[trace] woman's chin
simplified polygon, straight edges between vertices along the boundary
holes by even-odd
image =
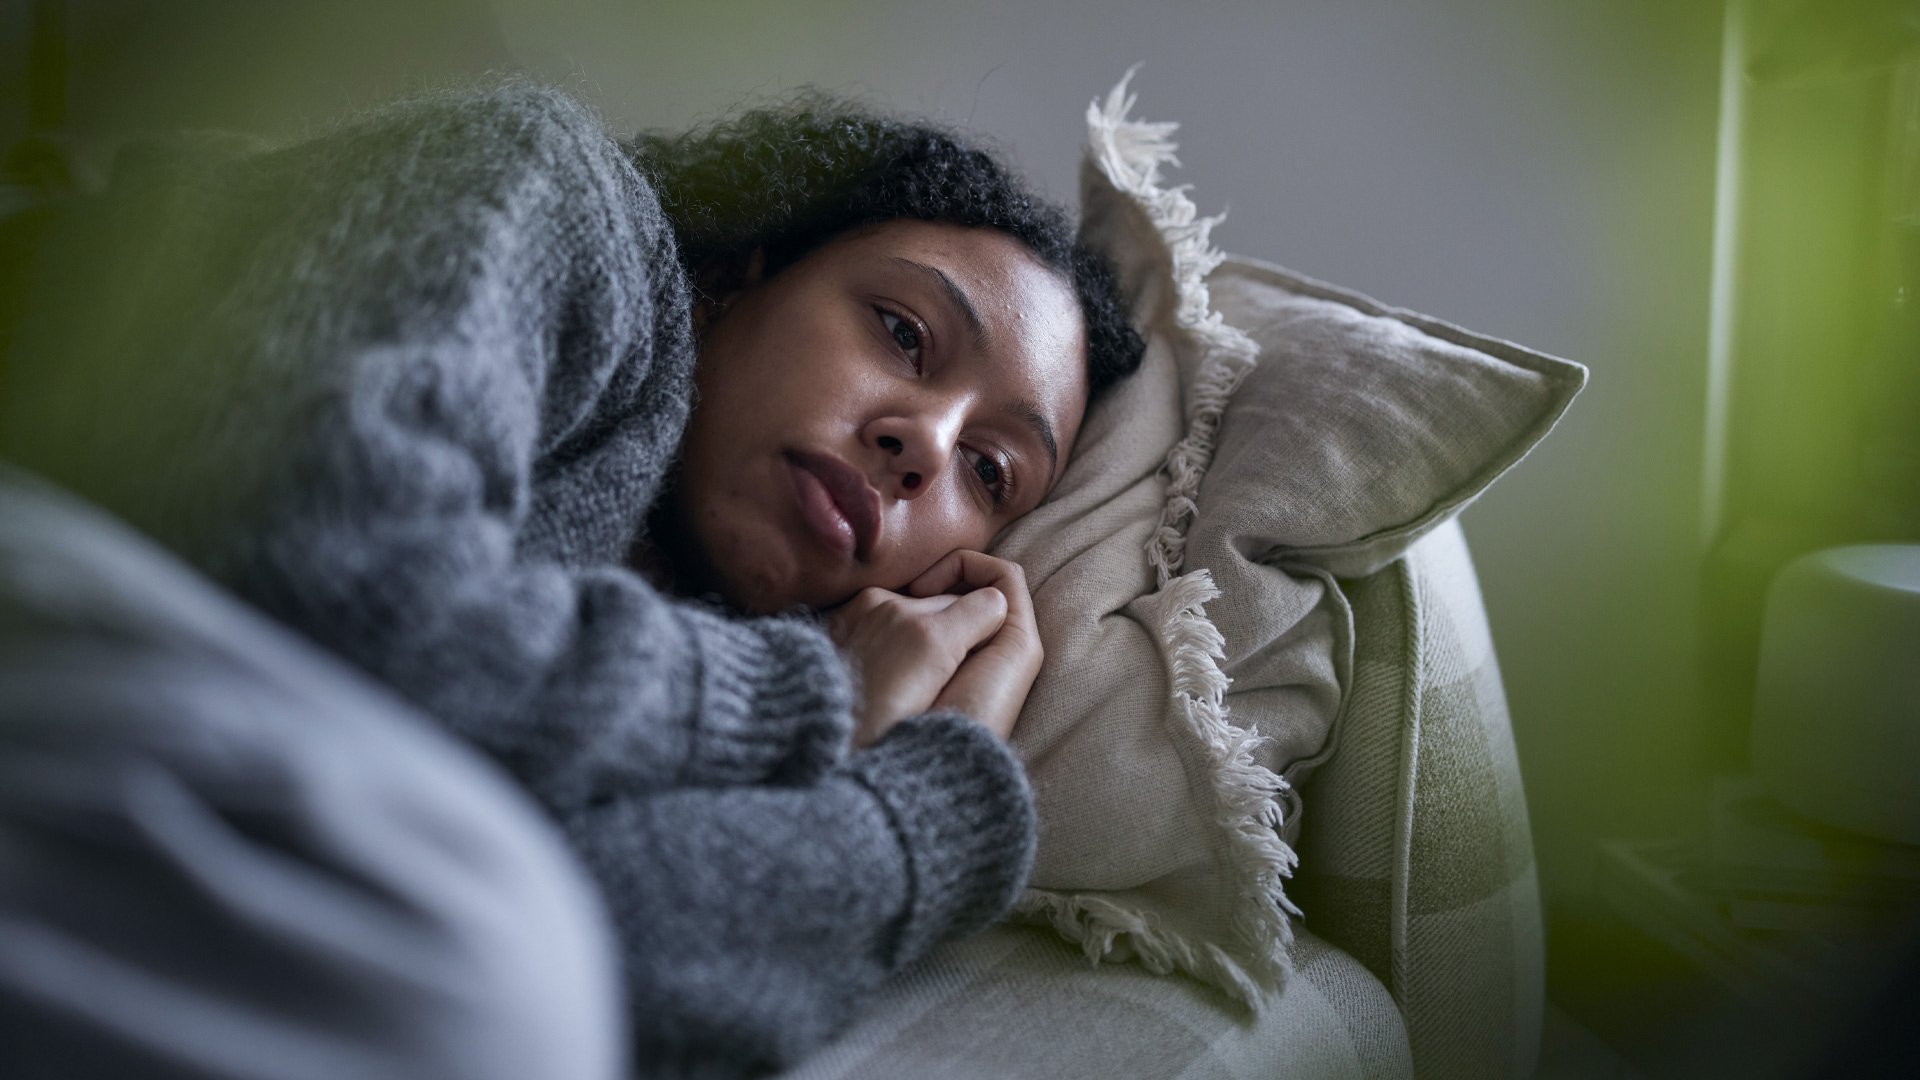
[[[808,583],[790,583],[784,588],[767,585],[749,588],[724,590],[722,594],[731,606],[748,615],[769,615],[791,613],[799,610],[826,611],[852,598],[820,586],[808,587]]]
[[[734,609],[749,615],[768,615],[791,611],[801,607],[818,609],[824,606],[818,602],[825,591],[818,587],[823,583],[810,581],[801,566],[791,564],[775,565],[763,557],[749,562],[740,559],[713,568],[706,592],[718,594]]]
[[[711,514],[694,519],[696,529],[683,528],[684,518],[657,517],[654,523],[664,553],[673,566],[674,591],[685,596],[717,596],[731,608],[747,615],[771,615],[804,609],[824,611],[847,601],[859,590],[860,583],[847,581],[843,568],[831,566],[828,557],[809,549],[808,538],[794,536],[772,522],[744,515]]]

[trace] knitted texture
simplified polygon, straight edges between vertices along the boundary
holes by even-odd
[[[120,513],[251,602],[371,673],[507,766],[563,825],[599,879],[624,942],[641,1063],[658,1071],[725,1075],[784,1062],[844,1022],[859,995],[942,939],[989,921],[1013,901],[1032,855],[1031,799],[1015,758],[963,717],[922,717],[869,750],[848,755],[852,695],[844,665],[816,622],[802,618],[743,619],[663,596],[622,565],[669,470],[691,407],[693,350],[687,289],[669,226],[649,185],[589,111],[559,92],[509,83],[393,105],[281,150],[171,153],[132,163],[103,197],[67,209],[41,254],[0,400],[0,452]]]

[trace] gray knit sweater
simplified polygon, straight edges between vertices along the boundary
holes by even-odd
[[[687,290],[668,226],[647,183],[587,109],[558,92],[510,84],[393,106],[286,149],[214,145],[133,165],[107,197],[71,213],[39,255],[37,292],[6,363],[0,452],[80,491],[173,546],[228,587],[384,681],[504,764],[553,812],[598,880],[623,940],[637,1059],[646,1075],[734,1075],[789,1063],[848,1019],[863,993],[940,941],[986,924],[1010,905],[1031,860],[1033,812],[1020,767],[1004,746],[963,716],[913,717],[868,751],[849,752],[849,676],[817,625],[804,619],[743,619],[661,595],[621,564],[667,474],[690,408],[692,355]]]

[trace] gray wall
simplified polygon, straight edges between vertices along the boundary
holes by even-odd
[[[1592,385],[1552,439],[1466,514],[1507,681],[1547,885],[1557,895],[1583,886],[1594,836],[1668,832],[1684,823],[1701,758],[1693,698],[1698,505],[1720,6],[1709,1],[1305,0],[1121,4],[930,0],[631,2],[552,0],[341,1],[326,5],[75,0],[75,123],[97,131],[176,122],[282,128],[416,85],[491,66],[521,65],[573,86],[624,128],[672,127],[808,83],[988,131],[1055,195],[1071,196],[1084,107],[1138,60],[1139,115],[1181,121],[1185,180],[1203,209],[1231,208],[1221,244],[1590,365]],[[7,57],[18,56],[26,4],[10,3],[0,20]]]

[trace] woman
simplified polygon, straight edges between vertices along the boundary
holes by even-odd
[[[0,418],[0,452],[122,515],[256,606],[364,670],[499,762],[541,803],[590,870],[622,946],[629,1023],[642,1070],[727,1074],[784,1065],[824,1038],[893,970],[1002,914],[1022,884],[1032,848],[1032,803],[1005,742],[1042,658],[1019,568],[979,553],[1000,528],[1040,503],[1064,466],[1089,399],[1139,362],[1110,274],[992,159],[939,132],[808,103],[702,133],[621,147],[564,94],[516,85],[402,104],[285,151],[176,155],[133,171],[112,196],[56,228],[47,288],[17,331]],[[811,612],[829,612],[837,649]]]

